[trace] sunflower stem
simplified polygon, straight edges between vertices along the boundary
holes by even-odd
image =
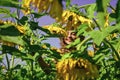
[[[77,46],[77,50],[80,50],[82,45],[87,42],[87,41],[91,39],[91,37],[89,37],[85,39]]]

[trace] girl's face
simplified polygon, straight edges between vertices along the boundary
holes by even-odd
[[[66,45],[70,44],[72,42],[77,38],[79,38],[81,42],[82,41],[83,41],[85,37],[82,35],[81,35],[78,37],[77,37],[75,32],[71,31],[66,32],[68,33],[67,37],[65,37],[61,38],[61,45],[65,46]]]
[[[77,37],[75,32],[69,31],[68,32],[68,36],[64,38],[63,37],[63,42],[68,45],[69,44],[74,41]]]
[[[67,48],[65,48],[66,47],[66,45],[68,45],[72,42],[77,38],[76,33],[72,31],[67,31],[68,34],[67,37],[64,37],[60,39],[61,40],[61,46],[63,46],[61,47],[61,53],[63,53],[64,54],[65,52],[69,52],[70,50],[72,50],[72,49],[67,49]],[[73,48],[73,49],[75,49]]]

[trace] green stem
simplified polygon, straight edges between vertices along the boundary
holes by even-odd
[[[12,80],[12,71],[10,69],[10,63],[7,53],[6,55],[7,67],[8,76],[9,80]]]
[[[84,8],[93,4],[85,4],[87,5],[80,6],[78,7],[79,9]],[[92,3],[94,4],[96,3]]]
[[[87,41],[91,39],[91,37],[89,37],[85,39],[77,46],[77,50],[80,50],[82,45],[87,42]]]
[[[97,26],[100,31],[102,31],[101,27],[99,25],[95,19],[93,17],[93,20]]]
[[[115,10],[109,3],[108,7],[110,7],[115,13]]]
[[[118,52],[116,51],[114,47],[110,42],[105,39],[105,41],[111,48],[115,53],[115,54],[117,57],[120,62],[120,57]]]
[[[15,60],[14,56],[13,54],[11,62],[12,63],[11,68],[15,67],[14,66],[14,58]]]
[[[7,65],[7,69],[10,70],[10,64],[9,59],[7,54],[6,53],[6,57]]]
[[[17,17],[19,20],[20,16],[20,9],[17,8]],[[19,3],[19,0],[18,1]],[[19,4],[19,6],[20,6],[20,5]]]
[[[33,61],[31,61],[31,72],[32,80],[33,80]]]

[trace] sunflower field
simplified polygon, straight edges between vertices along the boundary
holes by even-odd
[[[120,0],[116,0],[116,4],[113,6],[111,2],[114,0],[95,0],[95,3],[83,5],[80,6],[76,4],[72,4],[72,0],[0,0],[0,80],[120,80]],[[50,17],[56,22],[42,26],[41,27],[42,22],[38,20],[46,16]],[[60,48],[53,46],[49,43],[49,38],[56,38],[60,41],[53,40],[52,43],[57,42],[60,46]],[[50,19],[44,21],[45,24]]]

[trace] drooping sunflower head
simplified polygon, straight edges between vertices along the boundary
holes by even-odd
[[[46,25],[48,26],[44,26],[43,28],[48,29],[52,34],[56,34],[60,35],[67,36],[67,32],[63,29],[62,28],[62,27],[55,25]]]
[[[51,17],[57,19],[55,20],[60,20],[62,15],[63,8],[62,7],[61,0],[22,0],[23,2],[22,7],[25,9],[22,10],[25,15],[30,14],[32,10],[31,6],[32,7],[35,8],[39,11],[37,12],[48,12]]]
[[[58,79],[63,80],[78,80],[76,79],[83,80],[90,79],[94,79],[98,77],[98,71],[96,66],[91,63],[86,59],[81,58],[77,60],[72,58],[68,58],[70,59],[65,59],[57,63],[56,67],[57,69],[57,79],[60,80]]]
[[[79,14],[76,13],[72,11],[68,10],[64,10],[62,16],[62,22],[61,20],[62,24],[66,24],[66,28],[67,30],[71,30],[75,29],[80,25],[84,23],[87,23],[90,27],[92,23],[92,20],[89,19],[79,15]]]
[[[24,8],[22,11],[25,15],[30,14],[31,9],[30,11],[30,5],[32,0],[22,0],[22,2],[23,2],[21,6]]]

